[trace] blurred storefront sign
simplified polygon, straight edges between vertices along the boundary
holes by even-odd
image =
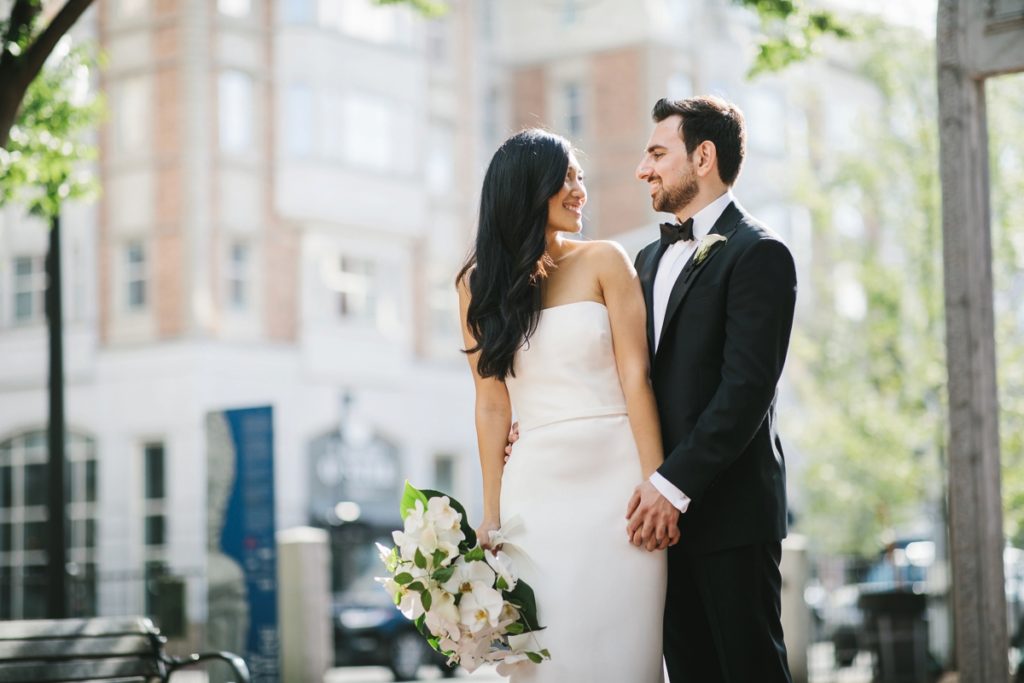
[[[208,491],[208,540],[207,561],[208,597],[207,646],[244,653],[252,674],[252,683],[275,683],[279,681],[278,632],[274,498],[273,415],[271,406],[208,413],[206,421]]]

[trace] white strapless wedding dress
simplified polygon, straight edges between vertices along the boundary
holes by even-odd
[[[549,648],[552,660],[536,665],[528,662],[516,665],[510,677],[514,683],[657,683],[662,681],[662,628],[667,568],[666,552],[649,553],[630,544],[626,536],[626,504],[643,476],[615,364],[607,308],[598,302],[582,301],[542,310],[536,332],[515,357],[515,376],[505,380],[520,428],[520,437],[504,470],[501,491],[501,523],[508,528],[506,548],[521,576],[535,590],[542,630],[536,633],[529,649]]]

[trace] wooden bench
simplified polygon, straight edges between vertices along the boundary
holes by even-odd
[[[175,670],[209,660],[219,659],[228,663],[236,674],[235,683],[250,683],[248,668],[242,658],[229,652],[213,652],[173,658],[164,652],[165,639],[149,619],[129,617],[49,620],[33,620],[0,622],[0,683],[52,683],[78,681],[117,683],[166,683]]]

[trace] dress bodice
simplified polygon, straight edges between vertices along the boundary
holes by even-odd
[[[517,351],[514,362],[515,376],[507,376],[506,382],[512,405],[522,431],[565,420],[626,413],[625,404],[614,356],[608,311],[603,304],[593,301],[580,301],[541,310],[536,330],[527,343]]]

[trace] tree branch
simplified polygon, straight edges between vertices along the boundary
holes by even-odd
[[[66,34],[79,18],[91,4],[93,0],[68,0],[46,28],[32,43],[25,52],[21,60],[20,76],[24,81],[26,87],[38,74],[46,60],[62,36]]]
[[[3,37],[3,42],[0,46],[0,72],[9,65],[12,59],[16,59],[16,55],[8,51],[7,46],[12,43],[17,43],[24,32],[30,31],[36,17],[41,9],[41,3],[36,0],[17,0],[10,11],[7,29]]]

